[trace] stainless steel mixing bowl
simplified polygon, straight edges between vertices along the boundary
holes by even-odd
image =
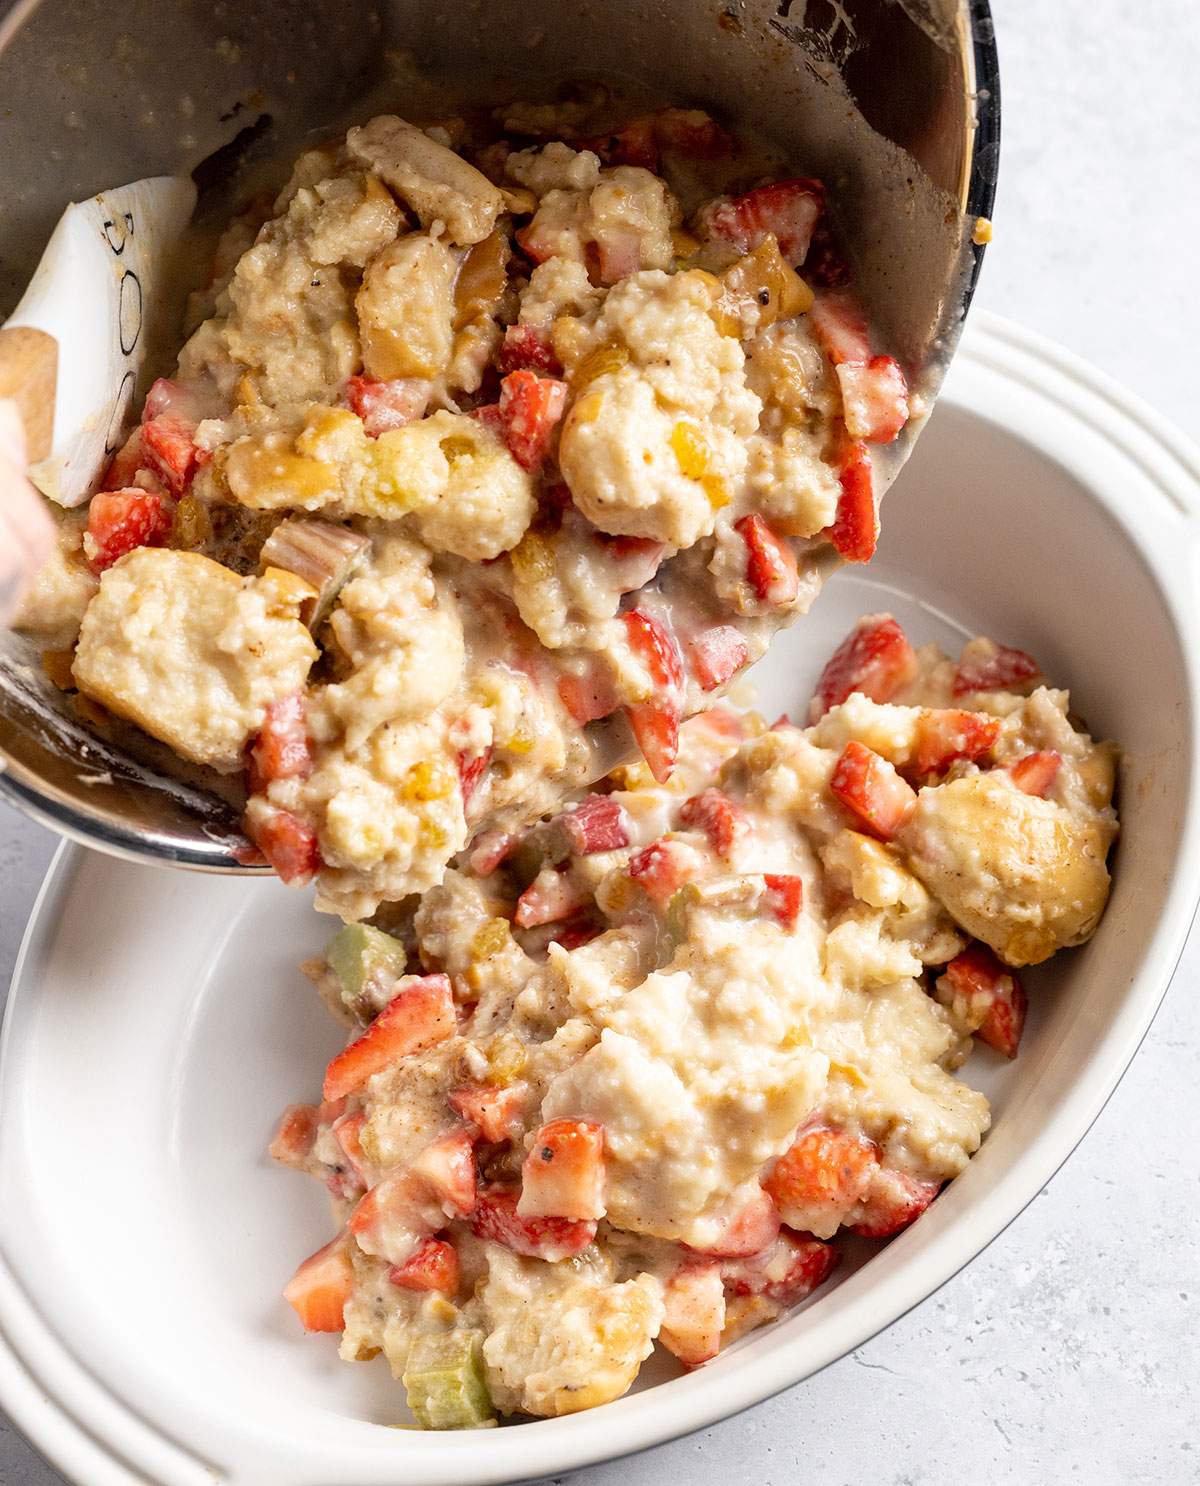
[[[997,61],[987,0],[492,0],[236,0],[0,0],[0,195],[4,224],[0,255],[0,311],[14,305],[64,204],[136,177],[188,171],[215,151],[218,173],[240,151],[282,153],[354,113],[356,101],[373,94],[403,113],[410,69],[458,80],[484,95],[546,94],[564,80],[609,80],[747,121],[785,147],[797,167],[826,181],[854,260],[855,281],[884,339],[908,365],[927,400],[934,396],[957,339],[980,263],[975,222],[990,214],[998,157]],[[121,855],[207,870],[238,871],[236,813],[205,790],[169,781],[100,743],[47,680],[32,645],[11,633],[0,638],[0,795],[63,833]],[[895,447],[891,475],[911,448],[912,430]]]

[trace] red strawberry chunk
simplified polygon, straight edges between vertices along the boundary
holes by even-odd
[[[466,812],[493,757],[493,748],[489,745],[480,753],[472,756],[461,750],[457,755],[456,761],[464,810]]]
[[[163,414],[142,425],[142,446],[145,461],[164,481],[170,490],[178,496],[185,492],[200,464],[207,461],[194,442],[196,424],[176,415]]]
[[[856,691],[879,703],[888,702],[914,678],[917,667],[916,656],[902,628],[890,615],[880,614],[863,617],[836,649],[821,674],[810,707],[810,717],[815,722],[831,708],[842,703]]]
[[[520,1127],[523,1104],[529,1088],[522,1080],[502,1087],[491,1085],[466,1085],[451,1091],[447,1097],[452,1108],[464,1119],[478,1128],[483,1139],[491,1143],[501,1143],[511,1140]]]
[[[758,513],[752,513],[737,521],[734,528],[743,539],[747,548],[747,581],[760,602],[775,606],[791,603],[797,596],[799,585],[796,555],[790,545],[778,537]]]
[[[656,171],[659,163],[659,152],[655,116],[644,116],[630,121],[617,130],[579,142],[578,148],[592,151],[608,164],[634,166]]]
[[[766,185],[734,198],[720,198],[708,204],[700,213],[700,226],[711,237],[726,242],[743,254],[753,252],[770,234],[775,237],[781,253],[788,263],[798,267],[804,262],[812,236],[824,207],[824,187],[814,179],[797,178]]]
[[[908,383],[898,362],[890,356],[875,356],[865,363],[844,362],[836,367],[843,403],[843,415],[847,431],[852,438],[877,443],[888,443],[896,438],[909,419]]]
[[[670,778],[678,752],[678,741],[681,710],[674,702],[632,704],[625,710],[639,748],[655,780],[662,785]]]
[[[839,471],[840,493],[834,522],[825,530],[836,551],[847,561],[861,563],[869,562],[876,549],[879,527],[874,495],[871,456],[864,444],[856,442],[848,445],[841,457]]]
[[[345,384],[344,395],[349,407],[362,421],[367,437],[376,438],[385,432],[405,426],[423,415],[429,398],[430,383],[423,379],[409,378],[378,380],[363,376],[351,376]]]
[[[449,978],[444,973],[421,976],[402,977],[398,983],[401,989],[364,1032],[330,1062],[325,1075],[323,1094],[326,1100],[336,1100],[359,1089],[372,1076],[400,1058],[435,1045],[454,1034],[457,1022]]]
[[[480,1190],[476,1207],[469,1220],[473,1232],[482,1240],[498,1243],[518,1254],[554,1262],[577,1255],[595,1238],[596,1224],[594,1220],[575,1220],[558,1217],[521,1217],[517,1211],[519,1192],[513,1188],[493,1186]]]
[[[472,1137],[465,1128],[458,1128],[436,1138],[422,1149],[411,1166],[411,1173],[425,1183],[448,1217],[465,1217],[474,1209],[476,1197],[476,1176]]]
[[[947,965],[935,984],[936,998],[949,1007],[958,1021],[980,1039],[1010,1059],[1016,1056],[1027,1013],[1026,995],[1016,975],[1002,963],[988,947],[978,942],[973,942]]]
[[[300,885],[310,881],[322,865],[316,834],[312,827],[290,811],[274,809],[252,822],[246,822],[247,833],[281,880],[287,885]]]
[[[975,760],[987,752],[995,743],[1000,731],[1000,720],[985,714],[955,709],[927,709],[922,712],[916,727],[913,763],[918,774],[943,771],[959,759]]]
[[[141,420],[143,424],[162,416],[174,416],[194,424],[200,420],[200,410],[196,395],[184,385],[168,378],[157,378],[150,388],[143,405]]]
[[[520,928],[529,928],[566,919],[589,901],[588,894],[565,872],[556,871],[552,866],[541,870],[530,885],[519,895],[514,912],[514,923]]]
[[[567,950],[572,950],[590,942],[604,932],[606,925],[592,909],[584,907],[572,914],[567,918],[550,926],[547,936],[547,943],[555,943]]]
[[[307,778],[314,765],[307,729],[305,697],[301,694],[294,694],[268,704],[261,730],[249,750],[250,789],[252,793],[263,792],[271,781],[289,778]]]
[[[512,855],[519,843],[519,836],[499,830],[482,833],[475,840],[469,855],[469,864],[473,873],[480,877],[487,877]]]
[[[97,572],[103,571],[129,552],[141,546],[161,546],[170,532],[171,516],[160,493],[134,487],[112,492],[100,492],[93,496],[88,509],[88,525],[84,546],[92,567]]]
[[[581,1220],[599,1219],[605,1215],[604,1133],[601,1124],[585,1120],[560,1118],[548,1122],[537,1131],[522,1167],[522,1186],[517,1211],[521,1218],[554,1217]]]
[[[788,1151],[779,1158],[763,1185],[775,1200],[784,1221],[791,1227],[828,1236],[833,1233],[853,1207],[865,1196],[879,1161],[878,1147],[869,1139],[819,1125],[802,1131]]]
[[[345,1234],[340,1236],[302,1262],[283,1292],[284,1297],[296,1312],[306,1330],[314,1332],[341,1332],[344,1328],[344,1310],[351,1297],[353,1286],[353,1270]]]
[[[503,376],[521,369],[542,373],[549,377],[560,378],[563,373],[563,367],[551,344],[548,332],[531,325],[517,324],[507,327],[498,355],[499,370]]]
[[[332,1122],[332,1131],[349,1165],[364,1189],[372,1184],[371,1165],[362,1147],[361,1136],[366,1120],[366,1114],[362,1110],[342,1115]]]
[[[443,1239],[429,1238],[401,1265],[390,1266],[388,1273],[389,1282],[399,1287],[421,1292],[437,1292],[449,1295],[455,1294],[459,1288],[460,1268],[457,1251],[451,1243]]]
[[[557,687],[563,705],[574,722],[581,726],[608,716],[619,707],[620,699],[608,669],[597,662],[581,673],[567,672],[560,676]]]
[[[717,1262],[688,1260],[672,1275],[664,1290],[664,1315],[658,1340],[674,1355],[689,1367],[699,1366],[717,1355],[725,1322],[725,1299],[721,1265]]]
[[[717,1258],[736,1258],[760,1253],[773,1243],[780,1231],[780,1214],[770,1194],[760,1189],[747,1201],[739,1206],[729,1208],[719,1219],[719,1231],[703,1244],[691,1245],[697,1251]]]
[[[692,876],[694,863],[692,855],[681,850],[677,843],[662,838],[631,856],[627,864],[629,876],[639,883],[654,902],[662,905]]]
[[[678,688],[682,686],[683,674],[679,650],[671,634],[659,619],[647,611],[634,608],[624,615],[627,639],[630,649],[645,667],[655,685],[665,688]]]
[[[101,489],[105,491],[118,491],[134,485],[136,476],[145,464],[140,425],[130,435],[122,447],[114,454],[103,479]]]
[[[712,159],[729,153],[733,146],[732,137],[704,110],[675,108],[661,109],[652,116],[655,134],[662,148],[694,159]]]
[[[518,369],[501,380],[499,413],[507,445],[514,459],[527,471],[539,468],[549,452],[554,429],[566,407],[567,387],[564,382],[539,376],[528,369]]]
[[[1018,759],[1008,766],[1008,772],[1014,783],[1022,792],[1039,797],[1045,797],[1055,780],[1062,765],[1062,757],[1055,749],[1030,753]]]
[[[1035,660],[1025,652],[981,638],[968,642],[960,657],[953,684],[953,693],[956,697],[976,691],[1029,690],[1032,683],[1040,679],[1040,668]]]
[[[687,643],[692,669],[703,691],[712,691],[724,684],[746,664],[749,654],[745,641],[735,627],[722,625],[701,631],[692,636]]]
[[[621,804],[610,796],[590,795],[568,812],[558,818],[572,853],[580,856],[619,849],[629,844],[628,818]]]
[[[891,763],[856,740],[852,740],[846,746],[838,760],[830,780],[831,791],[839,801],[855,814],[862,826],[883,840],[890,840],[905,823],[915,807],[916,794]]]
[[[940,1183],[923,1181],[880,1166],[873,1174],[869,1189],[860,1207],[858,1220],[849,1225],[852,1232],[864,1237],[881,1238],[889,1237],[910,1224],[926,1210],[940,1191]]]
[[[350,1216],[347,1226],[361,1250],[395,1265],[403,1265],[428,1237],[445,1225],[445,1214],[441,1204],[422,1178],[403,1168],[394,1168],[361,1197]]]
[[[760,1295],[782,1306],[797,1304],[820,1286],[837,1265],[838,1253],[832,1245],[806,1234],[797,1234],[785,1228],[770,1248],[752,1258],[728,1262],[721,1267],[725,1285],[734,1295]]]
[[[316,1138],[319,1122],[319,1111],[315,1106],[302,1104],[288,1106],[282,1117],[276,1133],[268,1149],[271,1157],[275,1160],[299,1170],[305,1170]]]
[[[632,592],[645,586],[657,573],[665,548],[664,544],[647,538],[596,532],[596,538],[605,557],[615,586],[623,593]]]
[[[714,851],[723,857],[729,857],[736,843],[746,837],[750,831],[750,823],[744,811],[724,792],[714,787],[709,787],[687,800],[680,809],[680,821],[684,826],[704,831]]]
[[[799,876],[784,874],[764,874],[765,894],[765,906],[782,928],[789,931],[795,928],[801,913],[803,901],[803,880]]]
[[[866,364],[871,358],[869,327],[864,313],[856,297],[851,291],[843,289],[818,294],[809,312],[808,324],[831,363],[836,367],[846,364]]]
[[[628,643],[632,652],[642,662],[654,687],[662,693],[652,699],[630,705],[626,710],[634,735],[655,779],[662,784],[670,777],[678,751],[678,735],[681,713],[678,694],[683,682],[682,662],[678,648],[671,634],[659,619],[647,611],[633,608],[624,615]]]

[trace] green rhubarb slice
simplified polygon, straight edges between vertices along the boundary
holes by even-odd
[[[369,1020],[391,999],[390,993],[396,979],[406,972],[407,956],[404,946],[392,936],[367,924],[353,923],[342,928],[327,945],[325,953],[328,965],[339,982],[343,1004],[353,1013]]]
[[[482,1351],[483,1333],[476,1330],[458,1328],[420,1335],[411,1347],[403,1375],[409,1407],[421,1427],[428,1429],[457,1429],[478,1427],[494,1420],[495,1412],[485,1379]]]

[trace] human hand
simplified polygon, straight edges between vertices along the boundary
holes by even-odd
[[[55,534],[53,523],[36,491],[25,477],[27,459],[24,431],[14,403],[0,398],[0,625],[9,623],[16,612],[20,598],[53,549]]]

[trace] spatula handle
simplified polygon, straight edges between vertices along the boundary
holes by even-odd
[[[0,327],[0,397],[12,399],[16,404],[25,429],[29,463],[34,464],[48,457],[52,446],[57,375],[58,345],[54,337],[45,331],[28,326]]]

